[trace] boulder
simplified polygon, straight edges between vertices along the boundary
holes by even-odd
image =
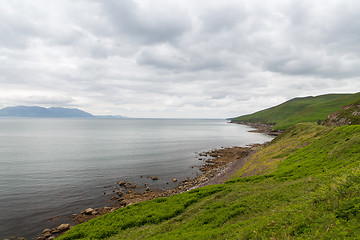
[[[90,215],[95,211],[91,208],[89,208],[85,210],[85,214]]]
[[[156,176],[151,176],[150,179],[155,180],[157,180],[160,179]]]
[[[173,182],[177,182],[177,179],[175,178],[172,179]]]
[[[112,208],[110,207],[104,207],[103,209],[106,211],[111,211]]]
[[[50,229],[44,229],[42,232],[42,234],[44,234],[48,232],[50,232],[51,234],[52,230]]]
[[[126,182],[125,181],[121,181],[117,184],[120,186],[122,186],[126,185]]]
[[[126,189],[131,188],[129,189],[134,189],[137,187],[135,186],[137,185],[133,184],[130,183],[125,186]]]
[[[45,232],[47,233],[43,233],[42,236],[46,238],[50,237],[51,236],[51,232]]]
[[[56,228],[60,231],[65,231],[69,229],[70,228],[70,224],[62,224]]]

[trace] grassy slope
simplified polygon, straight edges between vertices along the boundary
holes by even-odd
[[[75,227],[58,239],[227,239],[334,239],[357,238],[360,234],[360,126],[346,126],[338,128],[332,128],[306,123],[291,127],[269,145],[251,158],[246,166],[231,180],[225,184],[208,186],[167,198],[161,198],[127,207]],[[242,177],[252,174],[255,176]]]
[[[360,98],[360,92],[355,94],[330,94],[313,97],[297,98],[293,99],[274,107],[251,114],[242,116],[232,119],[234,122],[238,121],[268,123],[276,123],[273,129],[283,129],[300,122],[313,122],[319,120],[325,120],[329,114],[340,109],[341,106],[348,104]]]
[[[325,125],[331,124],[331,122],[336,125],[340,125],[338,124],[342,119],[346,119],[345,122],[349,124],[339,124],[342,125],[359,125],[360,123],[360,115],[353,113],[359,112],[360,108],[360,99],[357,99],[357,100],[346,106],[346,108],[344,108],[332,114],[337,116],[335,120],[328,119],[325,121]]]

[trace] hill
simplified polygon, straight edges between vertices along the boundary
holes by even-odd
[[[326,125],[334,125],[338,126],[349,125],[359,125],[360,123],[360,100],[357,100],[349,105],[343,106],[340,111],[335,112],[329,115],[327,119],[325,120],[323,124]]]
[[[0,110],[0,117],[72,117],[70,118],[77,117],[94,117],[93,115],[84,111],[77,109],[64,108],[56,107],[47,108],[35,106],[18,106],[14,107],[8,107],[1,109]]]
[[[300,122],[314,122],[320,120],[325,120],[328,116],[330,114],[336,111],[340,110],[341,106],[346,105],[360,98],[360,92],[355,94],[330,94],[313,97],[295,98],[277,106],[260,111],[255,113],[234,118],[230,121],[234,122],[253,123],[258,123],[274,125],[272,129],[278,129],[283,130],[290,126]]]
[[[261,150],[250,156],[246,163],[233,178],[224,184],[213,185],[196,189],[166,198],[159,198],[149,201],[131,205],[74,227],[58,239],[198,239],[357,239],[360,233],[360,148],[360,126],[329,127],[312,123],[302,123],[291,127]]]

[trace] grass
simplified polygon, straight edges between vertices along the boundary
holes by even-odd
[[[129,228],[152,224],[157,224],[180,215],[191,205],[210,195],[223,190],[224,186],[213,186],[199,190],[195,190],[191,192],[177,195],[177,197],[169,198],[158,198],[154,200],[132,205],[122,209],[120,209],[111,214],[107,214],[93,220],[80,225],[58,239],[103,239],[116,234]]]
[[[258,152],[252,155],[242,168],[231,178],[237,178],[252,175],[266,174],[274,172],[276,170],[279,163],[292,153],[318,139],[319,137],[332,130],[333,128],[326,128],[322,126],[311,123],[301,123],[288,129],[281,135],[275,138],[269,146]]]
[[[357,99],[359,100],[353,102],[349,105],[342,109],[334,113],[336,115],[336,119],[334,120],[329,120],[325,121],[326,126],[327,125],[333,121],[335,122],[332,122],[336,125],[337,124],[343,120],[348,124],[345,125],[359,125],[360,123],[360,115],[357,115],[360,113],[358,113],[360,109],[360,99]],[[341,124],[344,125],[344,123]]]
[[[360,126],[327,127],[309,123],[304,123],[289,128],[269,145],[250,158],[247,164],[229,181],[223,184],[204,187],[166,198],[161,198],[133,205],[105,215],[75,227],[58,239],[222,239],[358,239],[360,235]]]
[[[273,128],[282,130],[301,122],[315,122],[319,120],[325,120],[330,113],[340,110],[341,106],[349,104],[360,98],[360,92],[355,94],[330,94],[313,97],[297,98],[293,99],[274,107],[251,114],[238,117],[232,119],[233,122],[246,122],[271,124],[275,124]]]

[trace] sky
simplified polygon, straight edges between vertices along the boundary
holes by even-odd
[[[48,107],[52,106],[78,108],[96,115],[121,115],[131,117],[160,118],[228,118],[250,113],[279,104],[292,98],[331,93],[354,93],[360,91],[360,0],[271,0],[267,1],[257,0],[117,0],[51,0],[3,0],[0,5],[0,107],[23,105]]]

